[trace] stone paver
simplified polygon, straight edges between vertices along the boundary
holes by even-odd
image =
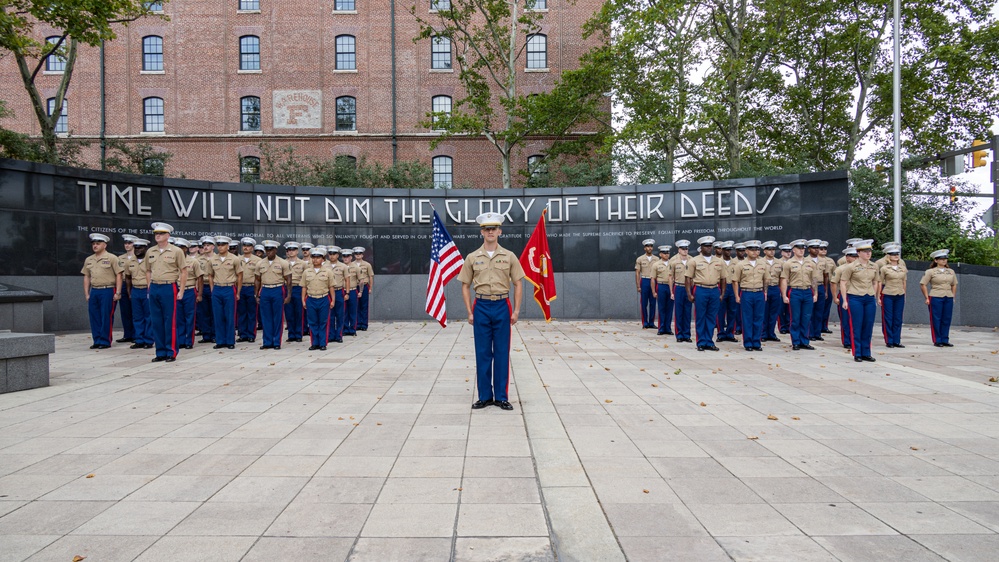
[[[906,326],[903,351],[875,344],[876,363],[855,364],[832,336],[813,352],[791,352],[786,341],[749,355],[736,344],[723,344],[719,353],[701,352],[628,322],[521,322],[513,329],[511,395],[516,411],[470,411],[475,382],[471,328],[458,322],[445,330],[427,322],[374,324],[370,330],[322,354],[293,344],[269,353],[244,344],[238,353],[199,346],[168,366],[120,346],[95,353],[84,334],[60,335],[51,361],[52,387],[0,395],[0,561],[89,559],[102,560],[553,560],[980,560],[992,558],[999,542],[999,388],[987,381],[996,371],[999,334],[986,330],[955,328],[949,350],[931,347],[926,326]]]

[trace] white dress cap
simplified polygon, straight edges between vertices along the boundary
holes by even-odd
[[[272,248],[276,249],[280,247],[280,243],[274,240],[264,240],[262,245],[264,249]]]
[[[300,243],[300,247],[303,251],[307,251],[315,247],[314,245],[308,242],[303,242],[305,243]]]
[[[136,246],[141,246],[148,247],[149,245],[149,241],[145,239],[137,238],[136,237],[133,241],[133,245]]]
[[[715,237],[711,236],[705,236],[703,237],[702,237],[697,240],[699,246],[700,245],[711,245],[716,241]]]
[[[896,241],[889,241],[887,242],[886,242],[881,245],[883,250],[889,246],[896,245],[900,245],[900,243]]]
[[[662,245],[658,247],[660,253],[664,252],[667,253],[670,251],[671,247],[670,245]]]
[[[251,237],[245,237],[240,239],[240,244],[245,245],[254,246],[256,243],[255,239]]]
[[[213,246],[216,242],[215,238],[211,236],[205,236],[201,237],[199,241],[201,245],[208,244],[212,244]]]
[[[337,254],[341,253],[341,248],[338,246],[328,246],[326,249],[327,253],[337,253]]]
[[[725,241],[719,240],[715,240],[712,244],[713,249],[714,248],[723,248],[725,244]]]
[[[323,257],[325,256],[325,252],[323,248],[317,247],[316,248],[312,248],[310,251],[310,256],[317,257]]]
[[[363,247],[357,246],[353,248],[353,252],[356,254],[358,253],[362,253],[362,255],[365,251],[365,248]]]
[[[763,243],[762,246],[763,249],[769,249],[771,248],[776,249],[778,245],[777,241],[770,240]]]
[[[845,242],[849,247],[863,239],[857,238],[850,238],[845,241]]]
[[[886,254],[901,253],[901,245],[888,245],[883,248],[883,252]]]
[[[683,239],[681,240],[677,240],[674,245],[678,248],[689,248],[690,244],[689,240]]]
[[[820,247],[822,241],[819,239],[811,239],[807,241],[807,246],[810,247]]]
[[[216,236],[215,239],[217,245],[227,245],[231,243],[232,242],[231,238],[230,238],[226,236]]]
[[[804,247],[807,245],[807,241],[804,239],[797,239],[788,244],[792,247],[799,246]]]
[[[154,233],[171,233],[174,231],[174,227],[166,223],[160,222],[153,222],[152,225],[152,229]]]
[[[123,234],[122,237],[125,243],[130,243],[135,240],[136,236],[129,234]]]
[[[168,239],[168,243],[171,244],[176,245],[176,240],[178,240],[174,237],[169,237]]]
[[[930,256],[932,259],[943,258],[948,258],[950,250],[948,249],[941,249],[931,253]]]
[[[651,239],[644,239],[642,243],[643,247],[646,246],[654,246],[655,244],[655,240],[650,238]]]
[[[284,248],[287,249],[296,249],[300,248],[300,244],[298,242],[294,241],[289,241],[284,244]]]
[[[747,243],[741,242],[740,243],[736,243],[733,247],[737,250],[744,250],[748,247]]]
[[[852,246],[848,246],[845,250],[844,248],[843,254],[847,256],[857,256],[857,252],[856,248]]]
[[[89,235],[89,239],[93,242],[100,242],[107,243],[110,241],[109,237],[103,234],[97,233],[93,233]]]
[[[778,247],[782,251],[791,251],[792,249],[792,244],[788,243],[789,244],[783,244]]]
[[[748,241],[747,241],[743,244],[746,249],[753,248],[759,249],[761,246],[761,242],[758,240],[750,240]],[[737,248],[738,250],[738,245]]]
[[[255,245],[254,246],[254,251],[261,250],[259,251],[264,251],[265,249],[263,245],[261,244],[257,244]]]
[[[493,212],[487,212],[481,214],[476,217],[476,222],[481,226],[502,226],[505,217],[501,214]]]
[[[190,243],[187,239],[183,238],[175,238],[174,242],[173,243],[177,246],[186,248],[190,248],[191,244]]]
[[[857,250],[871,250],[873,246],[873,239],[864,239],[855,243],[854,246]]]
[[[353,249],[351,248],[343,248],[340,253],[344,256],[352,256],[353,254]]]
[[[829,244],[828,241],[822,240],[819,245],[820,248],[828,248]]]

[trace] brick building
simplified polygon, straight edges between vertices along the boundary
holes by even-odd
[[[414,0],[170,0],[161,7],[168,20],[145,18],[120,29],[117,39],[106,44],[104,55],[106,138],[146,144],[173,154],[167,173],[199,179],[235,181],[251,179],[260,155],[259,143],[266,142],[275,147],[294,146],[297,153],[326,159],[344,155],[389,165],[394,160],[421,160],[434,166],[436,182],[458,186],[500,186],[499,153],[484,139],[454,138],[430,150],[435,133],[418,124],[430,111],[446,109],[463,94],[452,66],[453,49],[429,39],[413,42],[420,29],[411,11]],[[600,0],[537,0],[535,8],[543,8],[542,31],[530,41],[518,81],[518,90],[525,94],[549,90],[561,71],[577,67],[579,58],[593,43],[581,38],[581,25],[599,8]],[[83,154],[88,162],[99,167],[99,141],[102,122],[100,88],[102,65],[100,49],[81,46],[58,132],[93,141]],[[38,135],[38,128],[12,56],[0,58],[0,97],[16,115],[1,122],[6,128]],[[61,77],[61,61],[51,56],[37,82],[43,98],[52,98]],[[528,143],[514,161],[514,169],[526,169],[528,158],[543,151],[548,142],[538,138]],[[430,13],[434,0],[415,0],[417,12]],[[39,38],[58,34],[42,25],[36,28]],[[392,5],[395,13],[395,41],[392,45]],[[395,101],[393,105],[393,47],[395,58]]]

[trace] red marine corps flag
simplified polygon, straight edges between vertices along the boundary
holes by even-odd
[[[545,215],[548,209],[545,209],[520,258],[520,262],[524,270],[526,279],[534,285],[534,297],[543,311],[546,321],[550,322],[551,318],[550,302],[555,300],[557,296],[545,225]]]

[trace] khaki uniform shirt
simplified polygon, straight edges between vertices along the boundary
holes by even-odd
[[[218,254],[214,254],[208,261],[208,267],[206,273],[213,278],[213,285],[234,285],[237,281],[238,274],[243,271],[242,260],[233,254],[227,254],[224,258]]]
[[[366,285],[370,284],[374,274],[373,272],[373,268],[370,263],[364,260],[355,260],[359,270],[358,273],[358,283],[361,285]]]
[[[122,261],[119,257],[105,251],[101,257],[93,254],[87,258],[81,270],[81,274],[89,276],[92,288],[101,288],[114,287],[116,283],[117,275],[123,272],[123,266]]]
[[[672,267],[669,262],[660,260],[653,267],[653,277],[656,284],[668,284],[672,278]]]
[[[816,264],[810,257],[805,257],[802,263],[793,257],[783,263],[780,278],[787,280],[787,287],[797,289],[811,289],[813,281],[815,281],[815,270]]]
[[[179,281],[181,270],[186,266],[186,253],[180,248],[176,246],[168,244],[166,248],[161,250],[158,246],[147,249],[145,256],[146,269],[151,273],[151,283],[175,283]]]
[[[868,295],[872,296],[876,294],[874,284],[878,278],[878,273],[877,266],[869,262],[866,266],[857,260],[842,269],[840,281],[846,283],[846,294],[861,296]]]
[[[497,247],[491,258],[485,250],[483,245],[480,248],[468,255],[465,260],[458,278],[461,283],[470,285],[475,294],[490,295],[505,295],[510,293],[513,283],[520,281],[526,276],[517,256],[501,246]]]
[[[778,285],[780,279],[783,266],[783,259],[774,257],[771,264],[766,258],[760,258],[766,266],[768,270],[768,287]]]
[[[880,268],[880,281],[883,286],[882,293],[886,295],[905,295],[904,283],[907,277],[907,270],[901,264],[897,265],[886,264]]]
[[[328,264],[328,269],[333,272],[333,276],[334,288],[341,290],[346,288],[346,283],[349,279],[348,266],[340,261],[334,262],[326,262]]]
[[[837,267],[838,267],[836,263],[832,258],[826,256],[820,258],[820,261],[824,262],[824,267],[825,273],[831,277]]]
[[[823,259],[821,257],[815,258],[810,257],[812,256],[805,256],[805,260],[810,262],[813,264],[814,268],[813,274],[818,285],[822,285],[824,283],[824,279],[825,271]]]
[[[210,260],[215,254],[208,255],[210,254],[199,254],[196,258],[198,261],[202,271],[205,276],[209,276],[209,268],[208,268]]]
[[[653,274],[652,267],[656,262],[660,261],[658,257],[654,256],[647,256],[643,254],[636,259],[635,270],[639,272],[640,277],[645,278],[652,278]]]
[[[926,270],[920,282],[921,285],[926,285],[930,297],[954,297],[954,288],[957,286],[957,278],[953,269],[941,267],[935,267]]]
[[[847,263],[845,254],[839,258],[836,262],[837,266],[841,266]]]
[[[685,278],[690,278],[694,285],[707,286],[715,286],[726,280],[726,266],[723,260],[719,256],[711,257],[710,264],[704,256],[698,255],[693,258],[688,260],[685,273]]]
[[[262,259],[251,253],[249,256],[240,254],[238,258],[244,273],[244,283],[251,286],[254,282],[253,276],[256,274],[256,264]]]
[[[286,259],[292,275],[292,286],[299,286],[302,275],[307,268],[312,268],[311,264],[297,257],[294,261]]]
[[[349,286],[351,287],[351,290],[355,290],[359,288],[359,283],[358,281],[360,269],[356,263],[352,261],[350,264],[345,264],[346,272],[346,276],[349,282]]]
[[[285,285],[287,276],[291,275],[291,271],[287,261],[280,257],[276,257],[271,263],[267,258],[258,260],[254,270],[255,276],[260,279],[262,286]]]
[[[125,262],[124,276],[131,280],[132,287],[142,289],[148,287],[145,271],[146,273],[146,263],[145,258],[141,259],[137,258],[133,260]]]
[[[770,269],[765,260],[758,259],[753,262],[746,260],[739,261],[733,269],[734,274],[732,279],[733,283],[739,283],[740,289],[764,289],[770,284]]]
[[[686,265],[691,259],[688,254],[687,260],[683,260],[679,254],[670,258],[668,262],[671,266],[672,271],[671,272],[674,284],[679,285],[685,285]]]
[[[835,283],[836,285],[834,289],[834,293],[839,293],[839,282],[842,276],[842,272],[845,267],[849,265],[849,264],[845,262],[842,264],[838,265],[836,269],[830,279],[831,283]]]
[[[726,283],[730,284],[734,281],[735,273],[735,269],[740,261],[736,258],[732,258],[726,265]]]
[[[192,288],[196,286],[198,277],[202,277],[204,273],[202,269],[200,261],[197,257],[188,255],[186,258],[185,266],[187,270],[187,275],[185,288]]]
[[[888,264],[888,256],[886,255],[880,258],[875,262],[874,262],[880,272],[881,267]],[[904,261],[900,257],[899,264],[902,267],[907,267]]]
[[[329,296],[331,289],[335,289],[334,280],[334,270],[330,268],[325,268],[321,267],[317,269],[310,266],[302,272],[299,284],[308,295],[309,297],[318,298]]]

